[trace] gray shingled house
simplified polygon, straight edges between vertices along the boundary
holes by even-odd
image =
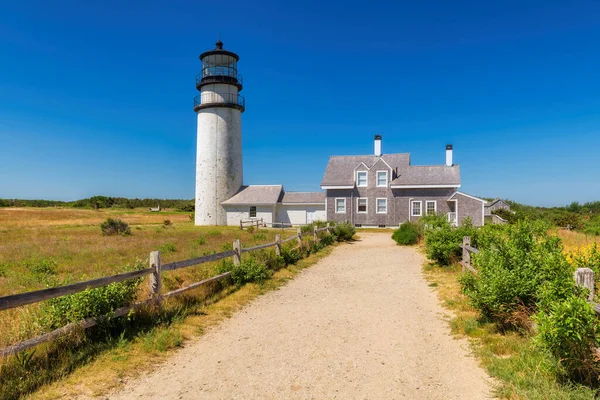
[[[357,226],[395,226],[406,221],[414,221],[427,214],[444,214],[452,224],[459,224],[469,216],[475,226],[484,225],[484,210],[485,200],[457,191],[461,184],[459,166],[452,163],[452,145],[446,146],[446,163],[441,165],[425,166],[411,166],[410,153],[390,154],[381,154],[381,136],[376,134],[374,144],[375,150],[373,155],[355,156],[330,156],[320,187],[325,190],[325,207],[327,220],[338,221],[348,221]]]
[[[492,215],[492,211],[500,209],[504,209],[510,211],[510,205],[505,201],[499,198],[496,198],[496,199],[492,201],[486,202],[485,209],[485,216],[489,216]]]

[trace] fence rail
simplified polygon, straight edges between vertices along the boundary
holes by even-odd
[[[86,281],[59,287],[0,297],[0,311],[14,308],[84,291],[90,289],[149,275],[150,298],[115,310],[110,316],[90,317],[78,322],[71,323],[65,326],[44,334],[7,347],[0,350],[0,358],[15,354],[19,352],[53,340],[59,337],[81,329],[86,329],[96,325],[106,319],[120,317],[147,305],[155,305],[160,306],[163,299],[173,297],[204,285],[224,279],[230,276],[230,272],[225,273],[208,278],[185,287],[162,294],[162,283],[161,272],[174,270],[232,257],[234,265],[239,265],[241,261],[241,254],[275,246],[277,255],[280,255],[281,245],[296,239],[301,246],[303,236],[313,236],[313,240],[318,241],[318,232],[331,231],[332,227],[329,223],[326,227],[320,228],[314,227],[312,232],[303,233],[299,227],[296,235],[282,240],[278,233],[274,242],[243,249],[239,238],[233,242],[233,250],[161,265],[159,251],[150,252],[149,268]]]
[[[600,304],[594,302],[595,290],[595,282],[593,269],[588,268],[578,268],[574,273],[574,278],[576,285],[589,289],[588,302],[592,307],[596,314],[600,314]],[[480,253],[480,250],[471,246],[471,238],[468,236],[463,237],[463,242],[461,246],[462,250],[462,259],[460,262],[463,268],[463,272],[469,271],[476,275],[479,273],[472,265],[471,258],[471,254],[476,254]]]

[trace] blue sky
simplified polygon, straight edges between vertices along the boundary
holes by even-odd
[[[192,109],[196,75],[200,70],[199,54],[213,47],[219,34],[226,48],[239,53],[247,108],[243,116],[244,176],[245,184],[283,184],[287,190],[317,190],[329,155],[371,154],[373,134],[383,134],[383,152],[411,152],[413,164],[442,164],[445,144],[454,144],[455,162],[461,164],[463,191],[474,195],[507,198],[530,204],[556,205],[600,199],[600,1],[502,1],[342,2],[304,1],[300,2],[78,1],[26,1],[2,3],[0,10],[0,198],[37,198],[70,200],[98,194],[129,197],[194,198],[196,116]]]

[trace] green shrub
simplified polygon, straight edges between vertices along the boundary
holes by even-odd
[[[256,259],[260,263],[265,265],[269,270],[276,271],[280,269],[286,265],[285,260],[282,256],[277,256],[274,249],[268,249],[252,252],[252,257]]]
[[[597,384],[597,378],[600,371],[598,363],[594,358],[594,350],[598,343],[595,313],[590,305],[582,298],[575,296],[571,296],[565,299],[553,302],[547,311],[541,311],[536,318],[538,333],[535,339],[536,344],[551,354],[560,367],[560,372],[571,379],[589,384]]]
[[[222,251],[224,252],[228,251],[233,250],[233,243],[229,242],[225,242],[221,247]]]
[[[201,236],[195,240],[195,244],[199,246],[204,245],[206,242],[205,238]]]
[[[6,277],[7,275],[8,268],[8,264],[3,263],[1,264],[0,265],[0,277]]]
[[[267,235],[266,234],[262,232],[259,232],[253,235],[253,240],[256,241],[263,241],[267,239]]]
[[[295,248],[289,245],[285,245],[281,247],[281,256],[282,256],[284,260],[286,265],[289,265],[296,264],[302,257],[301,253]]]
[[[246,283],[255,282],[261,284],[271,277],[271,272],[265,264],[261,263],[253,257],[247,257],[237,266],[232,266],[231,272],[233,281],[238,285],[241,285]]]
[[[476,247],[477,241],[477,231],[472,225],[469,219],[466,219],[461,226],[455,228],[450,225],[444,216],[429,216],[422,218],[425,228],[425,239],[427,256],[441,265],[449,265],[458,260],[462,252],[461,246],[463,241],[463,236],[470,236],[472,245]]]
[[[172,226],[172,221],[168,219],[167,219],[163,221],[163,227],[167,228],[168,227]]]
[[[247,227],[247,231],[249,234],[253,234],[255,230],[254,226],[249,226]]]
[[[189,217],[190,221],[195,221],[195,212],[191,212],[193,213],[189,214]]]
[[[567,261],[559,238],[547,235],[546,225],[524,221],[513,225],[505,225],[505,230],[489,229],[479,237],[479,254],[473,255],[474,265],[478,272],[476,277],[461,279],[462,288],[476,308],[480,309],[484,316],[494,320],[506,326],[517,326],[515,316],[522,311],[533,312],[539,307],[547,307],[555,301],[564,299],[574,292],[573,269]]]
[[[508,210],[500,208],[492,211],[492,214],[498,215],[501,218],[507,221],[512,224],[516,222],[517,218],[516,214]]]
[[[407,221],[400,225],[400,227],[393,232],[392,239],[399,245],[412,245],[417,243],[419,239],[419,230],[415,223],[412,223]]]
[[[23,262],[24,266],[33,274],[38,275],[55,275],[58,264],[56,260],[52,258],[47,258],[43,259],[33,259]]]
[[[334,236],[329,234],[325,234],[325,235],[321,237],[321,244],[325,247],[330,245],[333,244],[334,240]]]
[[[76,322],[89,317],[110,316],[115,309],[132,304],[137,299],[138,287],[143,278],[137,278],[92,289],[88,289],[81,292],[49,300],[42,303],[42,313],[45,326],[50,329],[55,329],[72,322]],[[132,267],[126,266],[123,272],[142,269],[146,266],[139,261]]]
[[[175,244],[171,243],[165,243],[162,245],[158,247],[159,251],[163,253],[172,253],[177,251]]]
[[[108,236],[117,235],[121,235],[125,236],[131,234],[131,231],[127,223],[119,219],[108,218],[106,221],[101,224],[101,228],[102,234]]]
[[[345,223],[340,223],[335,226],[333,230],[333,234],[334,234],[338,242],[347,241],[351,241],[356,231],[355,227],[351,224],[347,222],[343,222]]]

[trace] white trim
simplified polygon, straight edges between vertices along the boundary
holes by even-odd
[[[389,183],[389,171],[385,170],[377,170],[376,173],[376,187],[388,187]],[[379,185],[379,180],[378,175],[379,177],[379,173],[385,173],[385,185]]]
[[[420,200],[411,200],[410,209],[410,216],[413,217],[419,217],[423,215],[422,201]],[[416,216],[413,212],[413,204],[415,203],[419,203],[420,205],[419,210],[420,208],[420,213],[417,215]]]
[[[368,198],[364,197],[357,197],[356,200],[356,213],[359,214],[368,214]],[[366,202],[365,206],[366,211],[363,212],[359,211],[358,206],[359,208],[359,201],[361,200],[365,200]]]
[[[428,206],[427,208],[428,203],[433,203],[434,205],[434,214],[432,215],[436,215],[437,213],[437,201],[435,200],[426,200],[425,203],[425,215],[429,215],[428,212]]]
[[[397,189],[404,189],[423,188],[459,188],[461,184],[455,185],[457,184],[454,184],[450,185],[391,185],[390,188]]]
[[[387,214],[388,212],[388,199],[386,198],[376,198],[376,214]],[[384,212],[379,212],[378,207],[378,201],[380,200],[385,200],[385,207],[386,211]]]
[[[355,171],[355,181],[356,187],[359,187],[364,188],[368,187],[368,171]],[[359,185],[358,174],[361,173],[365,173],[366,175],[365,181],[365,185]]]
[[[326,205],[326,202],[322,203],[276,203],[283,206],[290,205],[298,206],[299,205],[312,205],[310,206],[319,205]]]
[[[334,213],[337,214],[347,214],[346,202],[346,198],[335,198],[334,207]],[[344,202],[344,211],[342,212],[338,212],[337,209],[337,201],[339,200],[343,200]]]
[[[275,206],[280,203],[221,203],[221,204],[223,207],[234,206]]]
[[[320,188],[325,190],[330,189],[352,189],[355,187],[353,186],[347,186],[349,185],[343,186],[338,186],[333,185],[329,186],[320,186]]]
[[[482,218],[481,222],[481,226],[484,226],[485,224],[485,203],[483,203],[482,206],[482,214],[481,218]]]
[[[462,195],[469,198],[480,201],[483,203],[485,208],[485,203],[487,203],[486,201],[481,199],[464,193],[457,191],[453,194],[452,194],[448,200],[452,200],[452,198],[458,194]]]
[[[357,169],[358,168],[362,165],[361,164],[367,169],[367,172],[370,168],[363,162],[360,162],[359,165],[357,165],[354,169],[355,172]]]

